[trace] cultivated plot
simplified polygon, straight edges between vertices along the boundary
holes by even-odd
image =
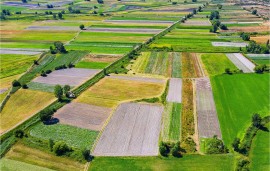
[[[207,20],[188,20],[184,23],[183,24],[183,25],[198,26],[211,26],[211,23]]]
[[[58,110],[54,116],[55,118],[59,119],[60,123],[88,129],[98,131],[102,129],[104,123],[108,117],[112,109],[108,108],[102,107],[81,103],[74,102],[69,104],[68,104],[59,110]]]
[[[112,32],[129,33],[141,33],[156,34],[162,31],[162,29],[155,29],[139,28],[99,28],[93,27],[95,28],[90,27],[89,29],[88,27],[86,31],[97,32]]]
[[[169,21],[153,20],[106,20],[103,22],[116,23],[131,23],[135,24],[139,23],[152,24],[172,24],[175,22],[173,21]]]
[[[167,81],[164,79],[155,78],[145,77],[132,76],[120,75],[110,75],[109,78],[111,78],[123,80],[128,80],[139,81],[143,82],[156,83],[164,83]]]
[[[161,115],[163,111],[163,107],[159,106],[146,104],[128,103],[124,103],[119,106],[106,127],[99,140],[94,150],[93,155],[98,156],[154,156],[158,155],[158,142],[161,124]]]
[[[243,54],[238,53],[235,53],[231,54],[226,54],[227,56],[236,67],[241,70],[245,73],[249,73],[254,72],[255,65],[242,55]]]
[[[44,83],[54,85],[61,84],[59,85],[64,85],[77,86],[89,79],[100,71],[101,70],[89,69],[85,69],[73,68],[69,68],[71,69],[67,69],[57,70],[49,74],[45,77],[40,76],[34,79],[33,82]]]
[[[45,30],[64,31],[79,31],[80,29],[79,27],[71,26],[28,26],[30,27],[26,28],[26,30],[35,30],[40,31]]]
[[[199,136],[202,138],[211,138],[215,135],[217,135],[220,139],[221,137],[221,133],[218,119],[214,100],[209,78],[205,77],[203,78],[199,78],[195,80],[196,84],[196,109],[198,120],[198,126]]]
[[[169,88],[167,98],[166,98],[168,102],[174,102],[181,103],[182,99],[182,79],[178,78],[171,78],[169,84]]]
[[[0,50],[0,54],[14,54],[29,55],[36,55],[41,53],[45,51],[46,50],[48,49],[31,49],[15,48],[1,48]]]

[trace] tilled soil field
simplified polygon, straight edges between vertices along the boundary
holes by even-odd
[[[36,55],[41,53],[45,51],[45,49],[29,49],[13,48],[1,48],[0,50],[0,54],[15,54],[30,55]]]
[[[106,127],[99,140],[94,150],[93,155],[98,156],[158,156],[158,142],[161,125],[161,116],[163,111],[163,107],[155,105],[132,103],[122,103],[116,110],[110,121]]]
[[[238,53],[235,53],[231,54],[226,54],[227,56],[236,67],[241,70],[245,73],[249,73],[254,72],[255,65],[242,55],[243,54]]]
[[[80,29],[79,27],[71,26],[28,26],[30,27],[26,28],[26,30],[48,30],[63,31],[79,31]]]
[[[110,108],[101,107],[82,103],[73,102],[64,106],[64,107],[59,110],[58,110],[54,116],[55,118],[59,119],[60,123],[88,129],[98,131],[102,129],[104,123],[110,114],[111,110]]]
[[[198,26],[211,26],[211,23],[207,20],[188,20],[184,23],[183,24],[183,25],[187,25]]]
[[[218,119],[214,100],[211,86],[209,78],[205,77],[203,78],[198,78],[195,80],[196,84],[196,109],[198,120],[198,126],[199,136],[202,138],[211,138],[215,135],[217,135],[220,139],[221,137],[221,133]]]
[[[242,42],[212,42],[212,45],[215,46],[220,47],[218,46],[225,47],[245,47],[249,44]]]
[[[181,103],[182,101],[182,79],[178,78],[171,78],[169,84],[169,89],[168,93],[167,98],[166,98],[168,102],[174,102]]]
[[[97,73],[99,72],[99,70],[91,69],[84,69],[73,68],[69,69],[65,69],[54,71],[45,77],[40,76],[34,79],[33,82],[43,83],[55,85],[59,84],[62,85],[78,86],[79,85],[85,81],[89,79]]]

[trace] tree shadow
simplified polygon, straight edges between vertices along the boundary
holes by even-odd
[[[44,124],[47,125],[53,125],[59,123],[59,119],[57,118],[53,118],[48,121],[45,121]]]
[[[260,128],[259,129],[266,132],[269,132],[269,129],[268,128],[264,126],[260,126]]]

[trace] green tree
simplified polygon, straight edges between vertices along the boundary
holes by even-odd
[[[56,14],[53,14],[53,18],[56,19]]]
[[[62,98],[63,94],[63,90],[61,86],[60,85],[56,85],[54,89],[54,91],[55,97],[57,97],[60,101]]]
[[[69,92],[71,88],[69,85],[65,85],[63,88],[63,92],[66,96],[68,92]]]
[[[15,80],[12,82],[12,86],[15,87],[20,87],[21,85],[19,81]]]
[[[60,11],[58,14],[59,19],[62,19],[63,17],[63,15]]]
[[[257,10],[253,10],[252,13],[254,15],[258,14],[257,13]]]
[[[225,73],[230,75],[231,74],[233,73],[230,71],[230,68],[226,68],[225,71]]]
[[[161,142],[159,146],[159,151],[162,156],[168,156],[168,154],[170,151],[169,152],[169,147],[163,142]]]
[[[67,52],[65,48],[63,43],[59,41],[55,41],[57,42],[54,42],[54,45],[57,51],[59,51],[61,53],[66,53]]]
[[[39,114],[40,119],[43,123],[44,122],[51,120],[52,116],[54,113],[54,111],[52,109],[49,108],[42,110]]]
[[[171,151],[172,151],[172,155],[175,157],[182,157],[181,153],[180,152],[181,148],[180,147],[180,142],[178,141],[173,147]]]
[[[17,130],[14,132],[15,136],[15,137],[19,138],[23,138],[24,134],[24,131],[20,129],[18,130]]]
[[[79,26],[81,30],[82,30],[86,27],[82,24]]]

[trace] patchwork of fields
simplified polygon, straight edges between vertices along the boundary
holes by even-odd
[[[260,123],[260,117],[254,118],[253,114],[258,114],[262,117],[269,116],[269,77],[270,60],[269,51],[269,23],[259,8],[238,4],[219,1],[164,1],[160,0],[132,1],[127,0],[119,1],[108,0],[88,1],[81,0],[71,1],[56,0],[46,1],[39,0],[19,1],[1,0],[0,32],[1,40],[0,57],[0,117],[1,151],[0,170],[45,171],[61,170],[65,171],[88,170],[195,170],[266,170],[269,166],[269,133],[266,128],[258,130],[257,135],[246,140],[247,129],[253,122]],[[242,145],[238,151],[231,143],[235,142],[238,137],[241,144],[252,142],[248,151],[249,155],[244,156]],[[249,158],[249,163],[241,162],[241,158]]]

